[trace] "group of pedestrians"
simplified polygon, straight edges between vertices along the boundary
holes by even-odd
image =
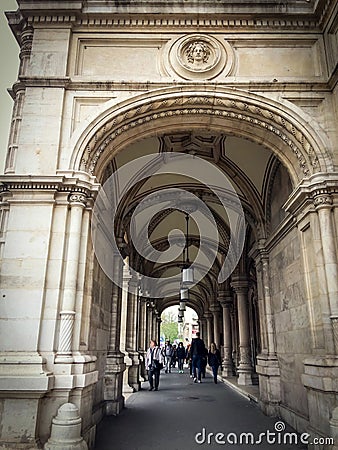
[[[148,371],[149,391],[153,390],[157,391],[159,386],[160,372],[165,367],[165,373],[171,373],[171,369],[176,366],[176,361],[178,364],[178,373],[184,373],[184,362],[188,363],[191,377],[195,383],[202,383],[201,377],[205,375],[206,366],[208,363],[212,370],[213,374],[214,383],[217,383],[217,376],[218,370],[221,365],[221,357],[220,352],[215,343],[211,343],[209,350],[205,346],[204,341],[200,338],[200,333],[197,331],[196,336],[186,349],[181,341],[177,347],[169,342],[171,341],[166,341],[165,345],[162,350],[157,344],[156,340],[152,339],[146,354],[145,365]]]
[[[184,346],[183,347],[183,342],[180,342],[178,346],[171,344],[169,340],[167,340],[163,349],[163,355],[165,358],[165,373],[171,373],[171,368],[175,367],[177,361],[178,365],[179,373],[184,373],[183,366],[184,368],[184,361],[186,360],[187,356],[186,350]]]

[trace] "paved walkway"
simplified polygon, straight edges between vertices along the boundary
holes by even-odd
[[[106,417],[97,428],[96,450],[187,450],[217,448],[242,448],[247,449],[256,447],[263,450],[282,449],[307,449],[304,444],[290,444],[286,445],[278,444],[278,435],[283,440],[286,432],[294,432],[288,426],[284,432],[276,433],[274,426],[278,420],[264,415],[259,409],[256,404],[222,383],[214,384],[209,373],[201,384],[194,384],[188,374],[178,374],[175,368],[173,373],[169,374],[161,373],[159,392],[148,392],[148,383],[142,383],[142,390],[131,395],[126,402],[126,407],[118,417]],[[276,442],[267,443],[267,438],[262,436],[261,443],[250,444],[243,438],[240,446],[240,433],[253,433],[255,441],[259,439],[259,434],[269,431],[276,434]],[[214,436],[222,432],[224,436],[219,435],[217,444]],[[208,433],[214,433],[211,437],[208,445]],[[238,444],[234,445],[236,435]],[[274,435],[269,437],[274,440]]]

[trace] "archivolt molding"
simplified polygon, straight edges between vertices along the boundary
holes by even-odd
[[[239,125],[245,137],[249,132],[253,140],[259,128],[261,135],[272,135],[278,138],[281,145],[278,149],[272,149],[275,153],[279,151],[279,157],[284,153],[291,163],[298,162],[298,170],[294,167],[297,173],[298,181],[320,171],[324,172],[332,169],[330,158],[322,151],[324,144],[319,148],[319,138],[315,142],[314,133],[303,124],[301,119],[285,106],[250,93],[232,90],[215,92],[210,89],[198,87],[194,90],[181,88],[180,92],[169,90],[165,92],[144,94],[136,99],[127,101],[114,109],[103,114],[94,129],[89,131],[86,137],[78,146],[78,155],[81,161],[76,161],[80,169],[92,174],[96,173],[99,159],[113,144],[115,149],[126,140],[139,139],[139,127],[146,125],[148,129],[152,126],[156,128],[158,122],[158,128],[168,119],[177,118],[178,123],[182,122],[183,117],[200,116],[210,116],[235,122]]]

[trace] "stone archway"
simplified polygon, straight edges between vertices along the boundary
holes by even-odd
[[[164,130],[204,127],[243,137],[263,145],[271,149],[287,168],[295,186],[304,178],[318,172],[332,171],[333,167],[331,158],[327,152],[323,137],[310,128],[306,120],[281,103],[254,94],[233,89],[229,90],[220,88],[216,91],[213,87],[194,86],[159,90],[152,93],[144,94],[103,111],[77,138],[70,162],[70,169],[88,172],[100,176],[108,156],[116,153],[125,146],[138,139],[138,135],[144,137],[160,133]],[[183,116],[185,121],[180,120]]]
[[[282,104],[275,101],[242,91],[222,89],[215,90],[209,87],[195,87],[165,89],[142,95],[109,108],[103,107],[102,111],[86,128],[79,131],[73,141],[74,150],[68,168],[76,172],[85,172],[91,177],[101,180],[107,163],[116,155],[133,143],[150,136],[161,135],[165,132],[202,128],[241,137],[260,144],[270,149],[288,170],[294,187],[300,184],[303,180],[320,178],[320,173],[332,171],[332,161],[326,149],[325,138],[309,127],[304,117]],[[265,288],[269,275],[269,255],[263,242],[258,242],[257,250],[251,254],[258,270],[258,296],[265,320],[263,326],[265,335],[263,340],[266,353],[259,358],[262,393],[262,407],[269,413],[278,414],[280,374],[276,354],[275,334],[270,292]],[[108,371],[108,380],[119,389],[121,385],[117,380],[119,375],[124,369],[121,357],[116,355],[111,357],[111,367]],[[242,310],[248,290],[247,281],[238,276],[232,285],[236,296],[241,299]],[[229,319],[229,291],[224,291],[220,301]],[[158,313],[154,304],[149,312],[156,315],[151,317],[152,327],[155,330]],[[137,295],[136,290],[131,296],[135,305]],[[118,292],[114,290],[114,302],[118,297]],[[212,317],[210,313],[204,320],[209,321]],[[119,312],[116,306],[112,318]],[[115,404],[122,401],[114,399]]]

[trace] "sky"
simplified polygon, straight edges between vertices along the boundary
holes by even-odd
[[[17,9],[17,4],[15,0],[0,0],[0,59],[1,63],[0,68],[0,174],[2,174],[4,169],[4,164],[6,156],[11,117],[12,113],[13,101],[7,91],[8,88],[11,88],[14,83],[17,79],[19,60],[19,47],[7,23],[7,20],[4,14],[4,11],[13,11]]]

